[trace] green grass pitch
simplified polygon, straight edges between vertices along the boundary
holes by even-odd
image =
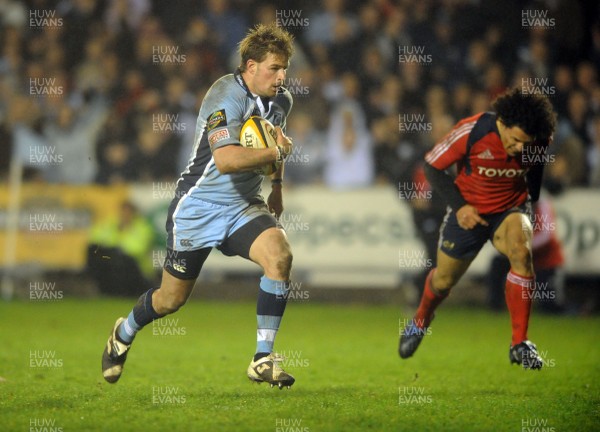
[[[543,371],[528,371],[507,362],[510,333],[508,313],[498,314],[475,309],[440,308],[431,330],[413,359],[400,360],[397,354],[399,323],[399,307],[302,303],[290,303],[275,348],[287,355],[287,368],[298,380],[291,390],[253,384],[244,375],[255,346],[255,304],[192,301],[176,314],[141,331],[132,349],[121,380],[113,386],[103,381],[100,368],[101,353],[115,318],[128,312],[135,300],[98,299],[0,303],[0,431],[80,431],[97,430],[134,431],[367,431],[526,431],[549,432],[598,430],[600,422],[600,319],[533,315],[529,333],[548,365]]]

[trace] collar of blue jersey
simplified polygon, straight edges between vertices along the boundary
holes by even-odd
[[[250,91],[241,74],[241,71],[238,67],[234,73],[234,77],[237,82],[246,92],[248,97],[255,99],[253,95]]]
[[[270,98],[262,98],[257,95],[255,95],[250,91],[241,74],[241,69],[237,68],[234,74],[234,77],[238,83],[246,92],[247,96],[255,100],[260,99],[260,102],[263,107],[265,114],[269,112],[270,108],[269,104]]]

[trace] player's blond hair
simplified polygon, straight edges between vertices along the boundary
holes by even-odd
[[[238,48],[241,58],[240,70],[243,72],[246,68],[247,61],[251,59],[260,62],[264,61],[268,53],[283,57],[287,64],[293,53],[293,36],[285,30],[276,26],[274,23],[269,25],[259,24],[249,31],[244,39],[239,43]]]

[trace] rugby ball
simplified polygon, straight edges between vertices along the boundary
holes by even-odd
[[[274,126],[267,120],[258,116],[251,116],[242,126],[240,133],[240,144],[246,148],[261,149],[275,147],[277,144],[277,137]],[[254,171],[258,174],[265,175],[271,175],[278,170],[282,162],[273,162],[275,163],[268,164]]]

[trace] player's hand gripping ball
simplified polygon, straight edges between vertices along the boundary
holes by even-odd
[[[258,116],[251,116],[242,126],[240,134],[240,141],[242,145],[247,148],[260,149],[275,147],[277,146],[277,135],[274,127],[269,121]],[[266,165],[254,171],[258,174],[267,175],[272,174],[278,170],[282,162],[278,161]]]

